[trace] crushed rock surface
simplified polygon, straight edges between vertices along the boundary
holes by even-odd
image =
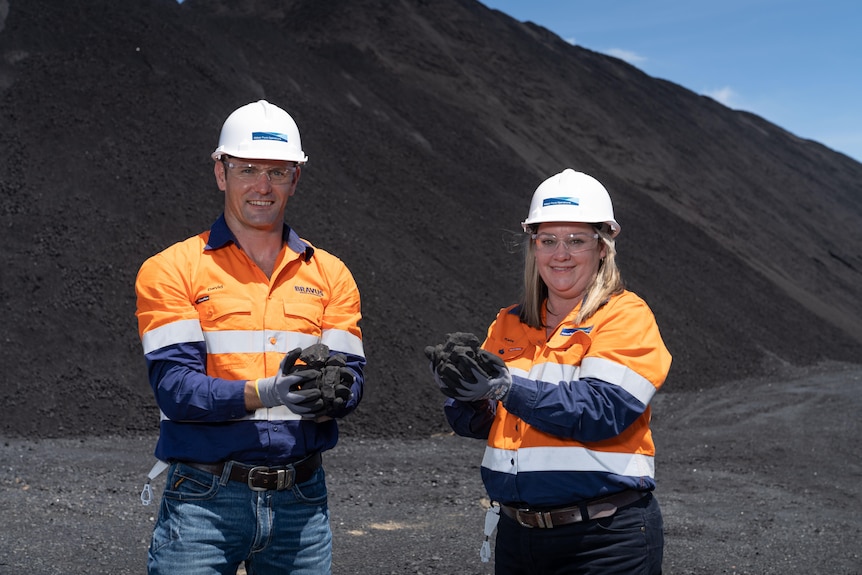
[[[781,379],[740,381],[709,389],[658,394],[654,401],[653,427],[657,445],[657,494],[665,519],[666,541],[664,571],[670,574],[757,574],[826,573],[846,575],[862,573],[862,464],[857,447],[862,428],[862,365],[831,364],[787,373]],[[494,564],[479,561],[486,496],[479,477],[482,442],[444,434],[421,439],[362,439],[347,435],[324,458],[330,490],[330,508],[334,541],[333,574],[491,574]],[[55,440],[0,439],[0,516],[0,573],[37,575],[82,573],[145,574],[146,550],[158,505],[142,506],[138,497],[151,464],[155,436],[97,437]],[[152,483],[159,498],[163,475]]]

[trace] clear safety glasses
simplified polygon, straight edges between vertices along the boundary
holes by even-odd
[[[224,161],[225,166],[232,176],[238,180],[247,183],[252,183],[257,182],[262,175],[266,175],[269,182],[273,185],[286,185],[292,183],[297,166],[269,167],[265,168],[251,163],[239,161],[233,159]]]
[[[530,234],[534,241],[537,252],[546,254],[555,253],[559,244],[562,244],[567,253],[572,254],[586,251],[595,248],[598,243],[599,234],[575,233],[566,235],[560,238],[553,234],[547,233]]]

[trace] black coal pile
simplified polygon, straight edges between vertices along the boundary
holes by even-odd
[[[518,230],[533,191],[542,180],[568,166],[589,173],[609,187],[623,231],[617,246],[627,285],[650,302],[675,361],[665,391],[702,389],[723,382],[831,360],[859,363],[862,352],[862,165],[813,141],[804,140],[756,116],[736,111],[614,59],[565,42],[542,27],[518,22],[473,0],[245,0],[126,0],[0,0],[0,279],[0,348],[1,434],[43,437],[152,432],[159,418],[146,378],[134,314],[134,277],[144,258],[211,225],[223,206],[209,160],[224,118],[239,105],[264,98],[289,110],[298,122],[309,161],[287,219],[302,236],[341,257],[353,271],[362,293],[369,382],[365,402],[342,426],[347,433],[384,437],[425,435],[446,429],[422,350],[453,331],[483,333],[498,309],[517,299],[522,256],[507,250],[503,235]]]

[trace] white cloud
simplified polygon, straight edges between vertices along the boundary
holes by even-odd
[[[633,65],[645,62],[647,58],[628,50],[613,48],[605,51],[606,54],[623,60]]]
[[[731,87],[726,86],[718,89],[704,91],[703,94],[712,98],[725,106],[733,108],[736,104],[738,95]]]

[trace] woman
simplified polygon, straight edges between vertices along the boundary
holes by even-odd
[[[607,190],[591,176],[567,169],[543,182],[535,191],[523,229],[530,236],[526,248],[523,301],[500,311],[480,349],[470,350],[464,339],[426,350],[438,385],[449,397],[444,408],[450,425],[460,435],[488,440],[480,471],[490,499],[500,505],[495,557],[496,574],[564,574],[601,573],[650,574],[662,572],[663,530],[660,508],[654,496],[654,447],[650,430],[650,400],[666,378],[671,360],[650,309],[642,299],[624,288],[615,259],[615,238],[620,231]]]

